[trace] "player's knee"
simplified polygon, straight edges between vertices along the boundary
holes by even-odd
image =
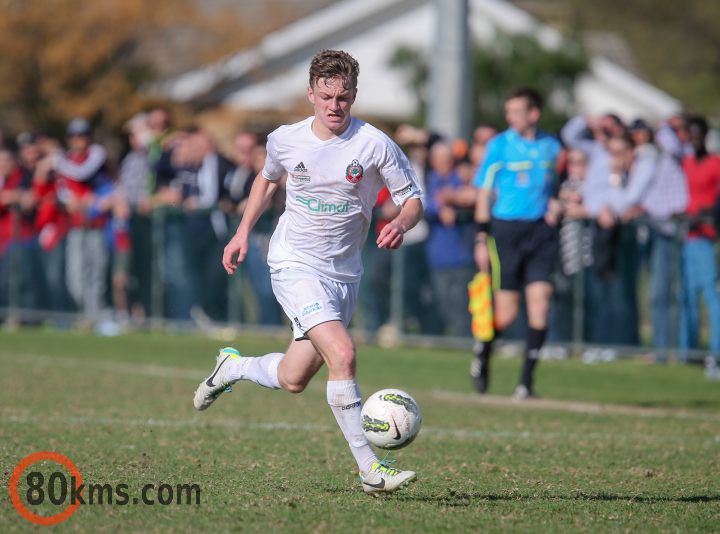
[[[356,353],[354,345],[345,345],[347,346],[342,346],[337,350],[335,360],[337,366],[344,371],[354,373],[356,366]]]
[[[547,318],[549,311],[549,303],[535,303],[534,305],[528,308],[528,318],[529,324],[534,328],[538,328],[534,325],[540,324],[541,325],[547,323]]]
[[[284,389],[289,392],[294,394],[298,394],[304,391],[308,384],[304,383],[294,383],[292,384],[283,384],[283,389]]]
[[[280,384],[283,389],[291,393],[296,394],[300,393],[305,390],[309,382],[304,380],[299,381],[295,380],[290,381],[280,378]]]

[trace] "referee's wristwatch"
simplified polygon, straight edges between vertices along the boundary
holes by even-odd
[[[485,234],[477,234],[475,238],[475,244],[487,244],[487,235]]]

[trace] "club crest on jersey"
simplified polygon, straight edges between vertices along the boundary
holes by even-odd
[[[346,178],[350,183],[355,184],[359,182],[363,177],[364,170],[362,166],[356,158],[351,163],[346,170]]]

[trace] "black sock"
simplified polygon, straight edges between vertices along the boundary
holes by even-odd
[[[488,341],[476,341],[473,351],[475,355],[480,361],[482,364],[482,373],[485,374],[487,373],[488,366],[494,340],[499,336],[500,332],[495,331],[494,335],[492,339]]]
[[[528,327],[526,342],[526,346],[525,361],[522,373],[521,384],[528,388],[530,391],[532,388],[533,372],[539,357],[539,352],[545,338],[547,330],[546,329],[540,330]]]

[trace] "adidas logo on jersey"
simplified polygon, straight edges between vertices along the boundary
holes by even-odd
[[[301,162],[294,168],[294,172],[298,172],[300,173],[307,172],[307,170],[304,165],[303,162]]]

